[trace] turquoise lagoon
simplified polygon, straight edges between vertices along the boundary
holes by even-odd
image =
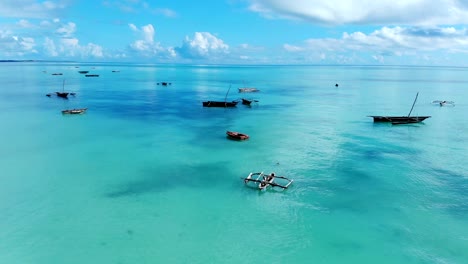
[[[311,263],[468,263],[468,69],[448,67],[356,66],[253,66],[165,65],[90,63],[23,63],[0,63],[0,263],[16,264],[43,263]],[[295,179],[290,189],[261,192],[245,186],[241,178],[255,171],[273,172]],[[418,91],[419,96],[412,114],[433,116],[420,124],[394,126],[387,124],[375,124],[368,115],[407,115]],[[224,100],[228,91],[227,99],[251,98],[260,101],[251,108],[240,104],[232,109],[201,107],[204,100]],[[226,129],[250,134],[250,139],[244,143],[226,139]],[[77,94],[66,100],[44,95],[61,89],[65,79],[64,89]],[[60,110],[88,107],[85,115],[63,116]],[[259,93],[240,94],[236,89],[245,86],[259,88]],[[455,107],[439,107],[432,100],[455,100]],[[78,70],[88,70],[99,78],[86,78]],[[156,84],[165,81],[173,83],[167,87]]]

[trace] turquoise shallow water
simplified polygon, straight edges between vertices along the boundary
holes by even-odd
[[[163,65],[44,63],[1,63],[0,68],[0,184],[0,263],[397,263],[468,263],[468,176],[466,172],[468,156],[468,70],[464,68],[435,67],[297,66],[175,66]],[[254,171],[276,172],[296,180],[288,190],[259,192],[245,186],[240,178]],[[373,123],[369,115],[407,115],[417,91],[419,95],[413,114],[433,116],[421,124],[396,126]],[[203,100],[223,100],[230,85],[228,99],[235,100],[243,96],[260,101],[251,108],[240,105],[233,109],[202,108]],[[225,130],[241,131],[250,135],[250,141],[237,142],[226,139]],[[66,90],[78,93],[68,101],[44,95],[62,89],[63,79]],[[88,107],[88,113],[78,116],[62,116],[61,109]],[[236,89],[244,85],[259,88],[261,92],[253,94],[239,94]],[[431,104],[432,100],[453,100],[456,107],[441,107]],[[101,75],[97,78],[87,78],[79,74],[78,69]],[[173,84],[165,87],[156,84],[167,80]]]

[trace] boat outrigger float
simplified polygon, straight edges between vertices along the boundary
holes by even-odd
[[[287,178],[282,176],[277,176],[273,173],[267,175],[262,172],[252,172],[245,178],[241,178],[244,179],[244,183],[247,184],[251,182],[258,183],[258,189],[263,190],[270,186],[273,187],[279,187],[283,189],[286,189],[292,184],[293,180]],[[285,184],[280,184],[276,182],[275,183],[275,179],[281,179],[285,181]]]

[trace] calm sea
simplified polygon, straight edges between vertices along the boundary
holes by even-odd
[[[468,259],[468,68],[442,67],[306,66],[185,66],[129,64],[33,63],[0,63],[0,263],[10,264],[157,263],[421,263],[467,264]],[[245,186],[241,178],[258,171],[271,172],[294,179],[294,183],[285,191],[271,189],[264,192]],[[407,115],[418,91],[418,98],[412,114],[433,116],[422,123],[410,125],[375,124],[368,115]],[[231,109],[201,107],[204,100],[225,100],[244,98],[259,100],[251,107],[240,105]],[[225,133],[228,129],[250,134],[250,140],[241,142],[228,140]],[[87,107],[87,114],[66,116],[60,110]],[[63,90],[76,93],[67,100],[45,94]],[[261,90],[257,93],[238,93],[238,87],[254,87]],[[440,107],[434,100],[455,101],[455,106]],[[85,77],[79,70],[85,70],[100,77]],[[157,85],[161,82],[171,82],[168,86]]]

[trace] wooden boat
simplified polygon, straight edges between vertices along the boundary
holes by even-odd
[[[63,75],[63,73],[53,73],[51,74],[56,76],[59,75]]]
[[[408,119],[404,120],[399,120],[401,121],[396,120],[392,121],[392,125],[407,124],[419,123],[422,122],[420,119]]]
[[[63,80],[62,88],[62,92],[55,92],[55,94],[59,97],[67,99],[69,94],[71,93],[67,92],[64,92],[64,90],[65,80]],[[72,95],[75,95],[73,92]]]
[[[82,108],[78,109],[72,109],[64,110],[63,109],[62,114],[82,114],[86,112],[87,108]]]
[[[81,74],[85,74],[89,73],[89,71],[77,71]]]
[[[407,116],[368,116],[373,118],[374,122],[390,122],[395,125],[399,124],[403,124],[418,123],[423,121],[426,119],[432,117],[430,116],[411,116],[411,113],[417,100],[418,96],[418,92],[409,113]]]
[[[236,140],[245,140],[249,139],[249,136],[246,134],[241,133],[232,131],[227,131],[226,133],[228,137],[228,138]]]
[[[171,85],[171,83],[169,82],[160,82],[162,83],[157,83],[157,85],[161,85],[160,84],[163,86]]]
[[[203,106],[206,107],[235,107],[238,103],[238,101],[235,101],[227,102],[227,97],[231,87],[231,84],[225,96],[225,97],[224,101],[206,101],[202,102]]]
[[[242,99],[242,104],[245,105],[247,105],[249,106],[253,103],[251,102],[258,102],[258,100],[248,99],[242,98],[241,101]]]
[[[55,94],[59,97],[63,98],[68,99],[68,95],[70,95],[74,96],[77,94],[73,92],[74,93],[62,92],[55,92]],[[46,94],[47,97],[51,97],[53,93],[48,93],[50,94]]]
[[[294,181],[283,176],[277,176],[273,173],[266,175],[262,172],[257,172],[255,173],[251,172],[246,178],[242,178],[244,179],[244,183],[247,184],[252,182],[254,183],[258,183],[257,188],[260,190],[264,190],[268,187],[278,187],[283,189],[287,189],[292,183]],[[276,179],[280,179],[285,183],[281,184],[280,184],[275,181]]]
[[[64,98],[68,98],[69,93],[67,92],[55,92],[58,97]]]
[[[376,122],[401,122],[409,122],[416,123],[424,121],[426,119],[432,117],[430,116],[410,116],[412,117],[404,116],[370,116],[368,117],[373,117],[375,123]]]
[[[442,100],[444,101],[439,100],[434,101],[431,103],[436,104],[437,104],[441,106],[455,106],[455,103],[452,101],[448,101]]]
[[[97,74],[86,74],[85,77],[99,77],[99,75]]]
[[[203,104],[204,107],[236,107],[236,106],[238,103],[238,101],[227,102],[225,101],[204,101]]]
[[[242,104],[245,105],[251,105],[251,104],[253,100],[250,100],[242,98],[241,101],[242,99]]]
[[[242,88],[238,88],[238,89],[240,93],[249,92],[259,92],[260,90],[256,88],[252,88],[244,87]]]

